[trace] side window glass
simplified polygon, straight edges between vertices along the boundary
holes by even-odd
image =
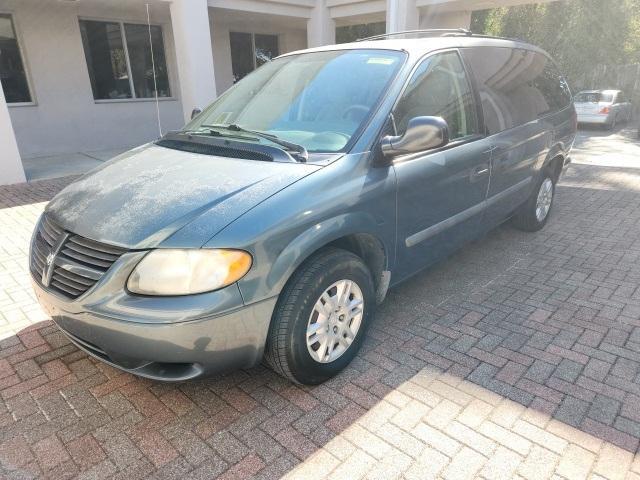
[[[464,56],[473,71],[477,81],[487,132],[491,135],[532,121],[544,114],[559,110],[570,103],[571,95],[565,80],[545,55],[526,50],[502,47],[470,47],[462,50]]]
[[[545,100],[546,106],[538,111],[538,115],[542,115],[549,112],[558,111],[569,105],[571,100],[571,96],[566,82],[562,76],[551,63],[547,58],[539,54],[534,54],[539,58],[546,63],[542,72],[536,79],[534,83],[541,93]]]
[[[456,52],[448,52],[430,57],[423,62],[414,73],[394,112],[394,117],[398,134],[403,134],[410,119],[420,116],[440,116],[448,122],[450,138],[453,140],[477,133],[477,120],[472,91],[461,60]]]

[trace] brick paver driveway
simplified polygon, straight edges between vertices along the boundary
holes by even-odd
[[[602,134],[582,135],[576,159],[584,162],[571,168],[559,188],[555,213],[545,231],[527,235],[505,226],[434,269],[395,289],[381,308],[360,355],[342,375],[314,389],[294,386],[263,367],[185,384],[161,384],[134,378],[95,361],[73,347],[41,312],[30,290],[27,269],[27,244],[34,221],[48,199],[70,179],[0,188],[0,334],[0,476],[11,478],[181,478],[359,478],[532,478],[640,478],[640,169],[615,166],[640,160],[639,146],[629,138]],[[606,166],[597,166],[599,155],[607,156]]]

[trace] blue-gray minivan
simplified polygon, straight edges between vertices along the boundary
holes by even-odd
[[[181,129],[111,160],[64,189],[47,206],[36,227],[31,244],[30,268],[37,297],[58,326],[81,350],[120,369],[152,379],[179,381],[265,362],[296,383],[317,384],[340,372],[356,355],[377,305],[384,300],[387,290],[507,220],[527,232],[541,229],[549,219],[557,181],[568,161],[576,130],[576,115],[568,85],[546,52],[519,41],[478,36],[461,30],[390,34],[357,42],[305,50],[280,56],[238,82]]]

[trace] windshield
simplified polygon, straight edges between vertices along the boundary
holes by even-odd
[[[588,92],[581,92],[576,95],[574,99],[575,103],[592,103],[607,102],[609,103],[613,101],[613,93]]]
[[[237,125],[245,129],[265,132],[276,135],[281,139],[301,145],[311,152],[341,152],[373,111],[387,86],[398,70],[404,58],[404,53],[384,50],[364,49],[306,53],[279,58],[266,64],[239,82],[186,126],[185,130],[194,131],[215,125]]]

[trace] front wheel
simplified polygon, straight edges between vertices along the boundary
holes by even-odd
[[[522,230],[532,232],[542,229],[545,225],[549,217],[553,203],[555,192],[555,183],[554,178],[549,169],[545,169],[539,179],[528,200],[521,206],[512,219],[513,225]]]
[[[374,284],[368,268],[359,257],[345,250],[330,248],[315,254],[296,271],[281,294],[273,316],[265,353],[265,360],[275,371],[295,382],[305,384],[318,384],[334,376],[347,366],[356,355],[361,345],[366,327],[372,317],[375,306]]]

